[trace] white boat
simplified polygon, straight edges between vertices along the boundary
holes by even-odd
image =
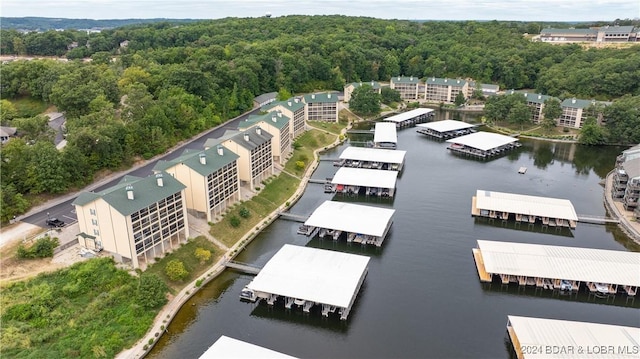
[[[240,299],[243,300],[247,300],[253,302],[254,302],[257,300],[257,296],[256,296],[254,291],[246,287],[244,287],[241,292],[240,295]]]
[[[350,232],[347,237],[347,241],[348,243],[353,242],[354,238],[355,240],[356,234],[357,233],[351,232]]]
[[[325,228],[321,228],[319,232],[319,236],[320,238],[324,238],[324,237],[327,233],[327,229]]]
[[[561,280],[560,288],[561,290],[565,290],[569,291],[573,289],[572,283],[566,280]]]
[[[294,298],[294,304],[300,306],[301,306],[305,304],[305,300],[296,298],[295,300]]]
[[[609,290],[607,285],[603,283],[594,283],[595,285],[596,290],[598,293],[607,294],[609,293]]]
[[[333,238],[334,240],[338,240],[340,236],[342,233],[343,232],[339,230],[335,230],[333,234]]]

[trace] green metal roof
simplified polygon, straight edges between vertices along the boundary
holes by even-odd
[[[284,115],[280,112],[273,111],[266,114],[260,115],[251,115],[244,121],[240,121],[238,128],[241,129],[247,129],[261,122],[265,122],[272,126],[277,128],[280,130],[286,125],[290,122],[290,118]]]
[[[307,103],[334,103],[338,102],[338,94],[336,93],[316,93],[314,94],[309,94],[304,96],[304,101]]]
[[[116,185],[105,190],[98,194],[94,193],[83,193],[72,203],[76,205],[84,205],[96,199],[101,198],[111,205],[112,207],[123,215],[127,216],[137,211],[178,192],[187,187],[164,171],[155,175],[144,178],[140,178],[132,176],[126,176]],[[132,188],[134,199],[128,199],[127,189],[130,185]],[[158,186],[157,181],[158,176],[162,177],[163,186]]]
[[[186,149],[182,154],[182,155],[170,161],[159,161],[157,165],[152,169],[155,171],[162,171],[181,163],[189,167],[202,176],[207,176],[212,173],[237,160],[240,157],[222,145],[215,145],[205,150],[200,150]],[[222,152],[222,156],[218,151],[219,148]],[[201,158],[205,159],[203,165]]]
[[[546,95],[539,94],[526,92],[522,91],[509,90],[505,92],[507,95],[514,94],[521,94],[525,97],[527,102],[529,103],[533,103],[544,104],[545,101],[554,97]]]
[[[429,77],[426,81],[427,86],[428,85],[435,85],[452,86],[456,86],[460,87],[464,86],[467,82],[466,80],[459,79],[441,78]]]
[[[375,89],[380,89],[381,87],[380,83],[379,83],[375,81],[372,81],[368,82],[355,82],[348,84],[354,87],[354,89],[364,85],[369,85]]]
[[[391,82],[396,83],[408,83],[417,84],[421,81],[420,80],[418,77],[412,76],[408,77],[404,76],[394,76],[396,77],[391,77]]]
[[[275,101],[262,107],[261,108],[262,111],[269,111],[279,105],[293,112],[295,112],[299,110],[304,108],[304,103],[298,99],[297,103],[295,98],[291,98],[285,101]]]
[[[229,139],[233,141],[239,145],[247,149],[252,150],[266,142],[270,141],[273,136],[259,127],[251,129],[243,131],[229,138]],[[261,134],[256,133],[258,128],[261,130]]]
[[[573,99],[566,99],[561,103],[561,107],[575,108],[579,108],[583,109],[594,103],[594,101],[590,100],[584,100],[572,98]]]

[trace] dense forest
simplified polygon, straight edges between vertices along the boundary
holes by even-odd
[[[2,146],[2,220],[28,209],[30,195],[64,192],[90,182],[97,170],[122,168],[137,158],[149,158],[166,150],[177,142],[251,109],[253,97],[265,92],[282,91],[296,94],[322,90],[341,90],[346,82],[374,80],[387,81],[394,75],[426,77],[472,78],[478,82],[498,84],[504,89],[530,89],[563,99],[572,97],[612,101],[606,141],[618,143],[640,143],[640,47],[585,49],[578,45],[554,45],[532,41],[523,34],[539,32],[540,23],[504,22],[419,22],[338,16],[288,16],[275,18],[232,18],[183,24],[161,23],[134,25],[90,34],[73,30],[23,34],[12,29],[0,32],[0,49],[3,55],[64,56],[73,61],[40,60],[7,62],[1,66],[2,124],[18,127],[23,136]],[[42,117],[20,115],[8,100],[31,97],[54,105],[67,116],[68,144],[61,152],[55,149]]]

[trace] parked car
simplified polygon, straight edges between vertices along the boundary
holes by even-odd
[[[49,226],[54,227],[64,227],[65,223],[65,222],[60,220],[56,218],[50,218],[46,220],[46,224]]]

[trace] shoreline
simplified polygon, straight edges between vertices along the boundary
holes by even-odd
[[[224,264],[227,260],[232,260],[240,254],[242,250],[256,238],[262,229],[274,222],[279,216],[278,214],[294,205],[302,196],[312,175],[319,165],[319,154],[342,144],[339,134],[330,133],[336,136],[336,140],[331,144],[314,150],[314,160],[306,170],[294,194],[261,221],[245,233],[234,245],[229,248],[219,260],[208,268],[202,276],[189,283],[166,304],[157,314],[151,327],[131,348],[125,349],[118,353],[114,358],[142,358],[148,354],[155,345],[160,337],[165,333],[168,326],[185,303],[204,286],[219,276],[226,268]],[[340,133],[344,134],[351,127],[353,123],[349,123]],[[202,280],[200,287],[196,285],[197,280]],[[324,130],[309,126],[313,129]],[[148,341],[153,338],[153,343]]]

